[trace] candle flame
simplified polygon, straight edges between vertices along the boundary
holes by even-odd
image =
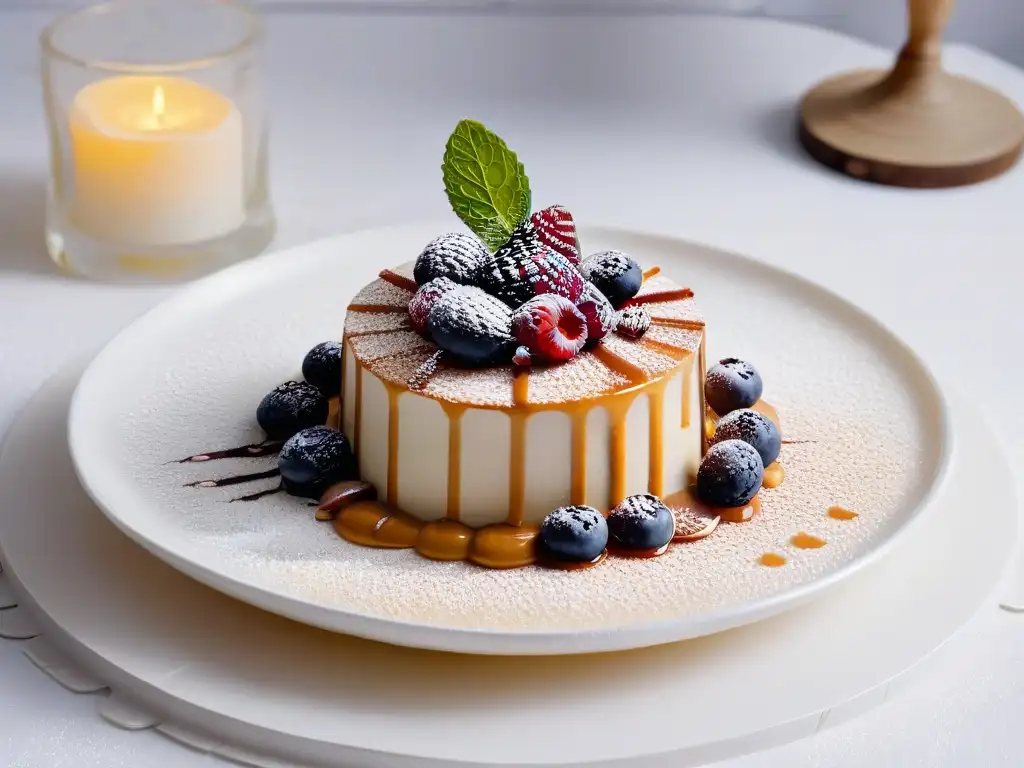
[[[153,93],[152,104],[153,113],[158,119],[164,116],[166,106],[165,105],[165,96],[162,86],[157,85],[155,88]]]

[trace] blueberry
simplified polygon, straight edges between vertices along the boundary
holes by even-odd
[[[740,409],[729,413],[719,421],[711,441],[713,445],[726,440],[741,440],[755,448],[760,456],[764,467],[768,466],[777,459],[781,448],[781,435],[778,428],[772,420],[759,412],[749,409]]]
[[[481,366],[504,362],[511,357],[515,348],[515,342],[512,335],[512,311],[508,306],[479,288],[467,286],[460,286],[439,298],[431,309],[428,322],[432,338],[438,347],[457,361],[470,366]]]
[[[328,418],[329,406],[327,398],[312,383],[289,381],[277,387],[264,397],[257,409],[257,421],[271,440],[286,440],[304,428],[324,424]]]
[[[468,285],[473,284],[476,274],[480,267],[490,259],[490,253],[484,244],[478,239],[468,234],[455,232],[443,235],[429,242],[417,259],[414,266],[414,277],[417,284],[421,286],[437,278],[444,277],[456,283]]]
[[[675,522],[673,514],[661,500],[651,494],[641,494],[628,497],[613,509],[607,520],[611,536],[620,546],[632,549],[658,549],[666,545],[672,540],[675,530]]]
[[[585,278],[595,285],[607,298],[615,309],[619,309],[640,290],[643,277],[639,264],[628,255],[620,251],[610,250],[592,254],[581,263],[579,268]]]
[[[763,383],[760,375],[750,363],[734,358],[725,358],[707,372],[705,383],[705,397],[708,404],[719,416],[723,416],[735,410],[752,407],[760,398],[763,391]]]
[[[557,508],[546,516],[540,527],[540,541],[544,550],[559,560],[578,562],[592,562],[603,552],[607,544],[609,534],[607,523],[599,511],[589,506],[577,505]]]
[[[318,388],[325,397],[333,397],[340,394],[341,386],[342,344],[337,341],[326,341],[315,346],[306,355],[302,363],[302,373],[305,380]]]
[[[338,482],[358,479],[358,470],[354,454],[349,441],[343,433],[335,429],[320,425],[301,430],[286,441],[279,455],[278,465],[286,490],[292,494],[318,499],[327,487]]]
[[[703,502],[714,507],[736,507],[746,505],[756,495],[762,484],[764,467],[760,455],[756,449],[742,440],[732,439],[717,443],[709,448],[700,465],[697,477],[697,496]]]

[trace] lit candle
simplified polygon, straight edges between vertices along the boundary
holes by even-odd
[[[85,87],[76,95],[68,115],[75,188],[69,217],[80,230],[94,237],[116,243],[156,246],[197,243],[235,232],[243,223],[245,215],[243,128],[240,112],[228,98],[196,82],[182,78],[133,76],[105,79]]]

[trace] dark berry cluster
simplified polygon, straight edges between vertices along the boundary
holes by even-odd
[[[342,432],[326,425],[330,412],[330,401],[340,395],[343,348],[340,342],[328,341],[314,346],[306,355],[301,365],[304,381],[290,381],[276,387],[262,399],[257,408],[256,419],[270,440],[284,441],[278,462],[284,488],[294,495],[318,498],[328,486],[338,482],[358,479],[358,473],[355,456],[350,442]]]
[[[428,243],[416,261],[413,274],[419,287],[409,306],[412,325],[418,332],[434,341],[454,363],[472,366],[512,363],[518,366],[561,363],[570,359],[586,346],[597,343],[617,327],[634,338],[646,331],[641,310],[630,310],[621,317],[615,312],[638,293],[642,276],[638,264],[626,254],[614,250],[597,253],[581,261],[580,243],[572,214],[562,206],[550,206],[524,219],[492,256],[483,242],[470,235],[451,232]]]

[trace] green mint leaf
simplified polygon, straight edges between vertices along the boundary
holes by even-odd
[[[508,240],[514,229],[529,216],[531,205],[529,180],[515,153],[509,149],[503,140],[477,121],[461,120],[447,141],[442,167],[445,189],[452,208],[462,221],[494,251]]]

